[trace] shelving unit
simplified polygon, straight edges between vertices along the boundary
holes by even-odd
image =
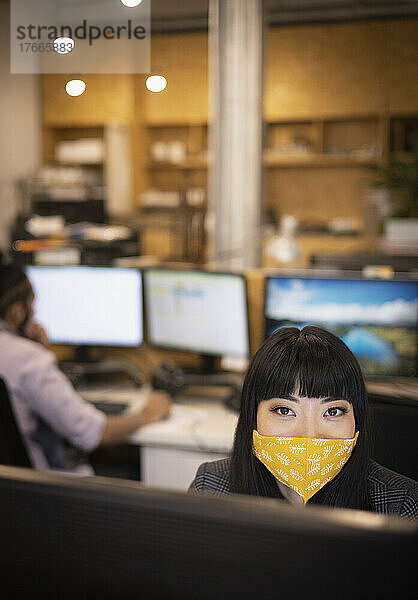
[[[75,127],[71,125],[63,126],[45,125],[43,129],[43,158],[44,164],[57,165],[56,151],[57,145],[61,142],[67,142],[79,140],[98,139],[104,140],[104,126],[85,126]],[[103,167],[103,161],[99,160],[91,163],[91,161],[78,163],[81,166]],[[65,163],[60,161],[59,164],[69,164],[74,165],[74,162]]]
[[[163,123],[158,125],[146,125],[149,143],[149,159],[148,168],[154,170],[171,168],[180,170],[199,169],[207,169],[207,123],[181,123],[177,124]]]
[[[418,115],[413,116],[401,117],[395,116],[390,119],[390,151],[398,153],[402,155],[408,155],[412,150],[414,136],[418,136]]]
[[[375,164],[382,160],[386,149],[386,137],[385,132],[388,126],[388,119],[376,116],[365,117],[361,119],[355,116],[351,117],[333,118],[311,120],[277,121],[266,122],[266,148],[264,154],[264,164],[269,167],[280,166],[310,166],[314,167],[345,166],[359,166]]]
[[[357,234],[364,233],[365,208],[368,186],[371,181],[372,168],[385,165],[392,151],[399,153],[411,150],[413,132],[418,130],[418,118],[412,114],[400,114],[377,113],[362,115],[330,115],[322,118],[270,120],[265,122],[265,146],[263,161],[266,169],[265,202],[278,219],[283,214],[294,214],[302,225],[309,223],[320,224],[324,218],[353,218],[357,225]]]
[[[205,262],[205,236],[204,223],[207,207],[207,170],[208,166],[207,149],[207,122],[186,122],[168,123],[146,124],[145,128],[148,145],[147,153],[148,157],[145,165],[148,188],[161,191],[161,205],[148,206],[140,202],[140,214],[144,229],[144,239],[151,254],[155,251],[171,260],[184,260],[196,262]],[[174,192],[178,194],[178,207],[164,206],[163,192]],[[195,206],[189,202],[188,192],[196,188],[204,192],[199,195],[204,199]],[[168,231],[170,239],[170,243],[166,243]]]
[[[358,167],[371,166],[382,163],[381,161],[373,159],[338,156],[328,156],[325,154],[320,154],[312,153],[308,156],[292,156],[278,155],[273,152],[265,151],[263,155],[263,162],[265,167],[284,167],[288,168],[295,167],[343,167]]]

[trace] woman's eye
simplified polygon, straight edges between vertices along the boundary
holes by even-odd
[[[324,416],[330,416],[332,417],[339,416],[347,412],[346,410],[341,408],[335,407],[331,407],[325,412]]]
[[[273,411],[282,416],[289,416],[294,415],[294,412],[289,407],[283,406],[279,406],[281,407],[276,407]]]

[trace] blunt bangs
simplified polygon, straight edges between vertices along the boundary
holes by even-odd
[[[365,400],[364,382],[359,365],[349,349],[340,339],[319,328],[309,326],[300,330],[296,328],[282,328],[272,335],[255,355],[249,373],[249,392],[258,405],[261,401],[284,395],[296,395],[315,398],[334,397],[346,400],[352,404],[357,422],[359,412],[362,413]]]

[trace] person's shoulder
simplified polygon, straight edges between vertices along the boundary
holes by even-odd
[[[17,350],[22,358],[22,362],[29,360],[33,360],[48,363],[57,362],[53,352],[38,342],[32,340],[22,336],[13,336],[16,350]]]
[[[189,488],[189,492],[198,493],[202,492],[217,495],[230,493],[229,471],[230,459],[228,458],[215,461],[207,462],[200,465],[197,471],[195,478]]]
[[[0,335],[0,348],[7,348],[7,352],[1,352],[0,368],[6,373],[13,377],[37,377],[52,370],[57,363],[55,354],[41,344],[24,337],[2,332]]]
[[[370,464],[368,478],[370,495],[374,510],[378,512],[390,514],[396,514],[402,517],[411,518],[418,518],[418,482],[408,477],[393,471],[371,460]]]
[[[40,344],[28,338],[21,335],[16,334],[6,330],[2,330],[0,333],[2,337],[3,342],[9,346],[20,349],[22,351],[37,353],[50,353],[50,351]]]

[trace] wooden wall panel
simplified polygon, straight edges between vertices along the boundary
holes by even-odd
[[[323,47],[323,27],[299,26],[274,28],[266,31],[264,70],[264,118],[270,120],[291,118],[302,118],[320,114],[322,105],[324,72],[322,67]]]
[[[384,22],[368,22],[360,23],[328,25],[322,27],[324,39],[324,50],[322,59],[324,87],[323,92],[322,115],[360,115],[370,113],[381,112],[384,108],[386,94],[385,85],[385,69],[387,65],[388,44],[386,31],[388,25]]]
[[[167,88],[160,93],[146,92],[145,113],[146,121],[153,124],[205,122],[208,118],[208,42],[206,33],[186,34],[154,35],[151,41],[151,60],[152,70],[162,74],[167,78]]]
[[[352,116],[383,112],[389,110],[395,112],[416,111],[418,107],[418,18],[401,20],[364,22],[272,28],[266,32],[264,99],[264,117],[268,120],[275,120],[299,118],[316,118],[347,115]]]
[[[284,214],[291,214],[304,221],[318,223],[325,222],[334,217],[354,217],[361,223],[363,219],[364,204],[367,182],[370,175],[367,170],[349,167],[327,168],[306,168],[272,169],[268,171],[266,183],[266,199],[278,218]]]
[[[390,41],[390,53],[388,59],[386,87],[387,91],[387,100],[388,110],[392,112],[418,112],[418,19],[412,19],[408,20],[398,20],[388,22],[388,33]]]
[[[124,122],[132,120],[135,111],[133,79],[131,75],[120,74],[106,75],[86,74],[81,76],[86,84],[86,90],[80,97],[70,97],[65,90],[65,84],[72,76],[61,74],[42,75],[42,100],[43,124],[49,126],[99,126],[111,120],[115,120]]]

